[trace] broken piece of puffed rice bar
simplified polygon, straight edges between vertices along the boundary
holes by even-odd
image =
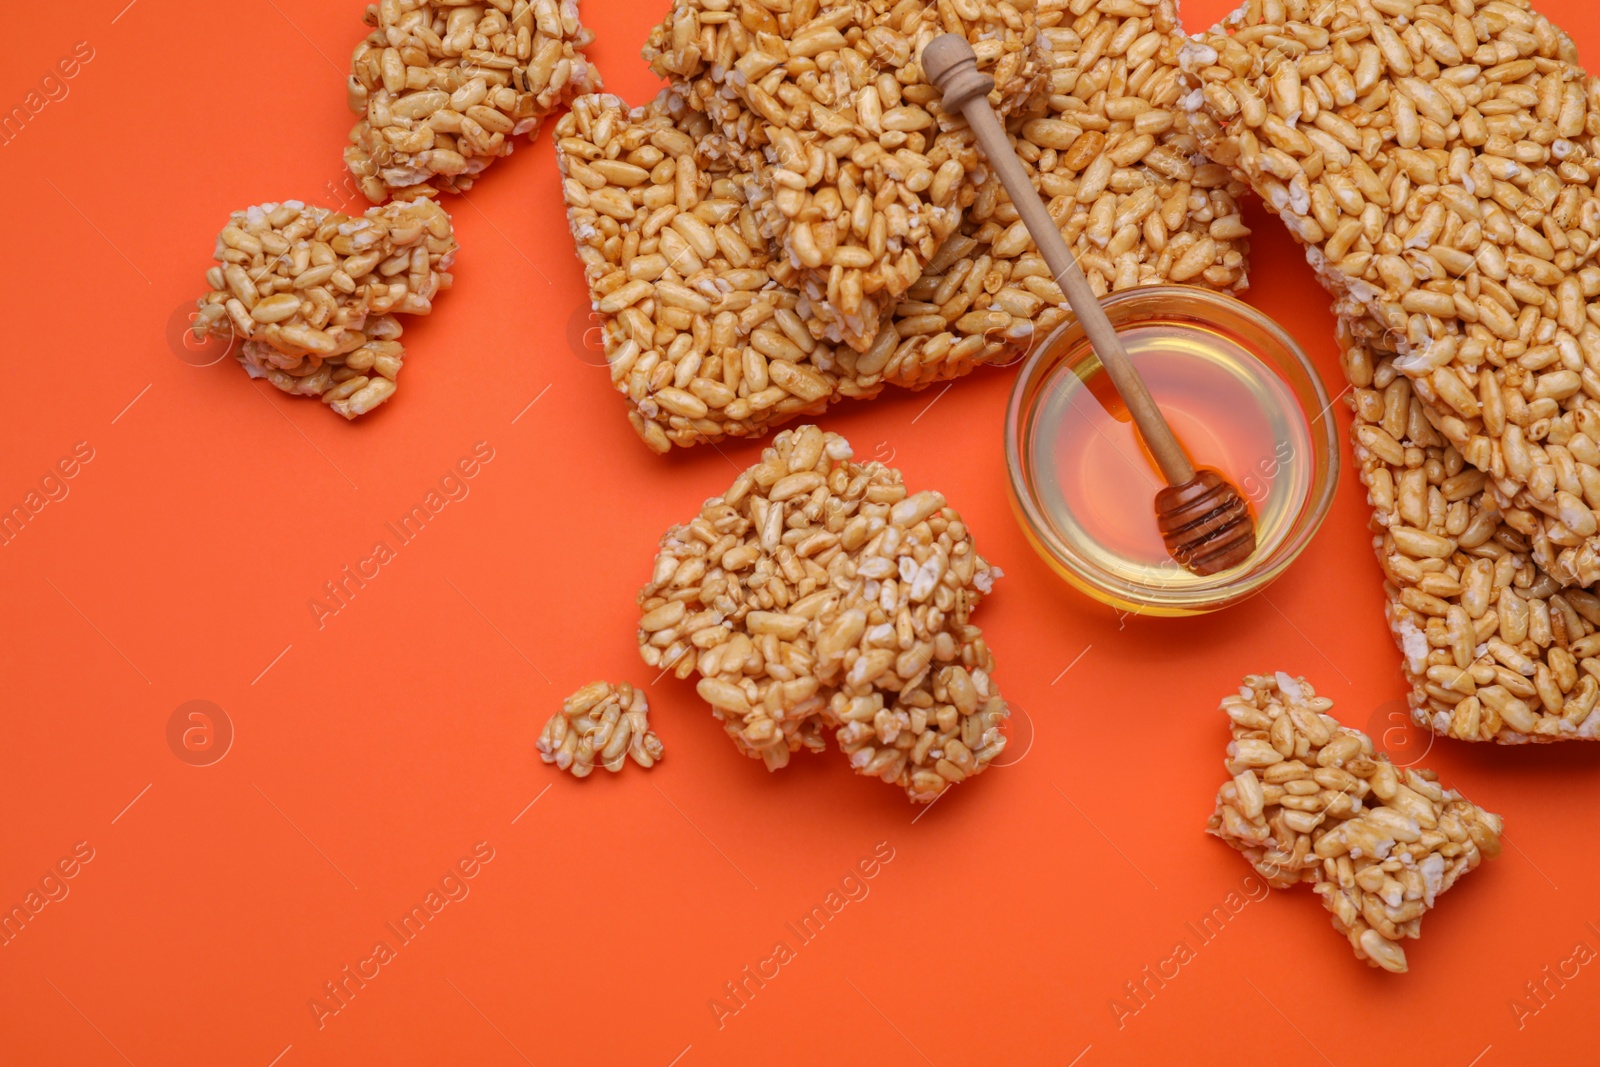
[[[457,247],[449,215],[434,202],[421,198],[408,202],[394,201],[355,217],[293,200],[264,204],[233,213],[219,235],[206,281],[211,290],[199,299],[193,331],[237,344],[234,354],[251,378],[264,377],[286,394],[316,396],[348,420],[367,413],[393,396],[405,353],[398,340],[403,330],[394,314],[428,315],[435,295],[452,284],[451,267]]]
[[[516,137],[536,131],[544,116],[574,96],[600,87],[598,74],[582,53],[594,35],[580,23],[577,0],[491,0],[485,5],[451,0],[384,0],[367,6],[365,21],[375,29],[354,51],[347,87],[350,110],[361,114],[344,152],[347,166],[371,201],[467,190],[481,171],[513,150]]]
[[[1275,889],[1309,880],[1331,914],[1334,927],[1347,936],[1358,958],[1397,974],[1408,969],[1402,939],[1419,937],[1421,918],[1460,877],[1499,851],[1502,818],[1439,786],[1432,770],[1395,767],[1362,732],[1343,726],[1328,713],[1333,701],[1316,695],[1308,681],[1282,673],[1246,676],[1238,693],[1224,698],[1220,707],[1233,722],[1226,769],[1233,779],[1222,786],[1207,830],[1242,852]]]
[[[908,493],[899,472],[875,462],[856,463],[844,438],[807,426],[783,432],[722,496],[707,501],[696,518],[664,534],[650,581],[640,592],[639,650],[646,663],[684,678],[699,674],[697,688],[740,751],[777,771],[799,750],[822,751],[830,729],[858,773],[898,785],[916,802],[931,802],[950,785],[982,772],[1006,744],[999,727],[1009,712],[992,680],[993,657],[969,614],[1000,572],[978,556],[966,525],[938,492]]]
[[[649,768],[663,756],[662,742],[649,728],[647,702],[643,692],[628,684],[597,681],[587,685],[570,696],[545,725],[535,746],[542,760],[581,778],[588,776],[597,764],[614,773],[620,770],[629,756],[642,767]]]

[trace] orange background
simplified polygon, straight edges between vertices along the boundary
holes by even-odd
[[[724,487],[761,447],[738,442],[658,459],[639,445],[596,358],[568,340],[585,325],[586,295],[566,230],[548,130],[449,206],[461,241],[456,288],[406,331],[411,358],[399,398],[358,425],[245,377],[231,358],[202,369],[174,338],[229,210],[286,197],[362,206],[344,179],[344,63],[362,33],[360,0],[135,0],[10,6],[0,106],[9,111],[81,40],[95,55],[0,155],[9,253],[0,262],[5,324],[0,508],[15,506],[81,441],[94,456],[0,554],[6,737],[0,748],[0,908],[10,911],[81,841],[94,856],[0,955],[0,1060],[8,1064],[682,1064],[808,1062],[908,1064],[1239,1062],[1240,1055],[1345,1066],[1375,1059],[1444,1065],[1591,1062],[1600,973],[1586,965],[1536,1002],[1523,987],[1600,950],[1595,749],[1433,745],[1422,760],[1507,821],[1506,853],[1444,897],[1399,978],[1358,963],[1308,888],[1250,900],[1245,862],[1204,833],[1227,736],[1215,703],[1248,671],[1305,673],[1344,717],[1415,760],[1429,740],[1397,725],[1401,683],[1353,470],[1315,544],[1267,594],[1217,617],[1182,621],[1122,618],[1061,585],[1025,545],[1007,505],[999,428],[1014,369],[831,411],[821,422],[950,498],[1006,577],[979,611],[1016,716],[1009,762],[923,812],[830,753],[774,775],[737,755],[686,682],[647,686],[667,758],[657,769],[574,781],[537,762],[532,741],[563,695],[595,677],[652,682],[634,647],[634,601],[661,532]],[[1251,301],[1288,325],[1339,391],[1328,302],[1283,233],[1255,208]],[[469,487],[320,629],[307,605],[480,442],[494,450]],[[655,87],[637,52],[663,4],[588,3],[597,60],[613,90],[642,103]],[[197,698],[222,707],[237,735],[220,763],[188,766],[166,739],[174,709]],[[409,945],[388,929],[482,841],[494,854]],[[892,855],[808,944],[788,930],[882,844]],[[397,953],[322,1023],[310,1002],[383,938]],[[1591,60],[1600,57],[1600,18],[1581,0],[1545,0]],[[724,987],[771,957],[779,940],[794,954],[739,1007]],[[1221,16],[1223,0],[1190,0],[1188,26]],[[1228,920],[1206,941],[1191,926],[1220,906]]]

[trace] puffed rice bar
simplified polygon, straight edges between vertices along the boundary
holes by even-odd
[[[883,383],[919,387],[968,373],[982,364],[1009,360],[1067,318],[1063,297],[996,178],[981,183],[958,232],[945,241],[865,353],[806,340],[793,266],[769,251],[749,200],[751,153],[683,101],[684,91],[670,89],[644,108],[627,113],[614,97],[582,97],[557,128],[571,227],[591,286],[616,384],[630,398],[634,428],[655,449],[755,433],[842,396],[871,397]],[[1016,123],[1015,142],[1095,290],[1102,293],[1144,284],[1183,282],[1236,291],[1246,286],[1246,236],[1236,198],[1244,186],[1218,165],[1195,161],[1196,145],[1177,108],[1176,23],[1171,5],[1098,0],[1075,17],[1047,29],[1051,56],[1039,117]],[[693,152],[694,184],[718,188],[721,206],[690,198],[694,213],[737,218],[741,245],[701,240],[712,260],[680,254],[684,242],[665,224],[668,192],[640,187],[641,170],[655,183],[675,183],[678,174],[661,146]],[[712,329],[706,313],[684,311],[673,287],[662,297],[653,285],[656,271],[666,282],[698,288],[714,307],[754,297],[727,329]],[[778,368],[801,389],[800,401],[762,377],[762,362],[775,355],[801,369]],[[594,159],[634,161],[630,166],[588,167]],[[744,119],[729,122],[738,136],[756,135]],[[721,97],[725,117],[743,109],[738,100]]]
[[[351,133],[344,159],[367,197],[374,202],[469,189],[478,174],[499,157],[512,152],[515,138],[536,131],[544,116],[576,95],[599,89],[600,79],[581,51],[594,37],[580,22],[577,0],[383,0],[366,8],[365,21],[375,28],[353,53],[348,86],[349,108],[362,116]]]
[[[1354,388],[1353,448],[1373,512],[1374,546],[1384,574],[1389,626],[1402,653],[1414,722],[1432,732],[1462,740],[1507,743],[1594,739],[1600,730],[1600,597],[1579,588],[1564,588],[1540,564],[1539,529],[1532,514],[1514,511],[1502,514],[1484,488],[1485,479],[1426,422],[1408,379],[1393,368],[1393,359],[1350,338],[1346,330],[1344,364]]]
[[[612,380],[630,401],[629,420],[644,441],[657,452],[725,436],[761,435],[771,423],[820,410],[840,395],[873,395],[881,385],[878,381],[862,390],[841,382],[830,346],[813,340],[796,309],[799,297],[779,280],[789,275],[772,259],[723,142],[667,91],[646,107],[629,111],[614,95],[579,96],[554,131],[570,227],[602,327]],[[684,115],[682,130],[674,124],[674,109]]]
[[[1012,123],[1011,140],[1094,290],[1101,295],[1139,285],[1188,283],[1234,292],[1247,288],[1247,236],[1237,198],[1247,187],[1224,167],[1204,161],[1176,103],[1183,92],[1175,57],[1181,40],[1171,2],[1146,5],[1119,0],[1096,0],[1055,14],[1074,17],[1042,31],[1051,43],[1044,93],[1037,108]],[[882,375],[893,384],[921,384],[1013,358],[1071,316],[1061,292],[996,177],[982,181],[957,233],[951,236],[899,304],[866,358],[889,351]]]
[[[983,363],[1001,358],[1034,336],[1035,325],[1024,312],[1054,323],[1032,277],[1045,269],[1037,255],[999,261],[974,239],[953,236],[866,354],[813,339],[805,327],[793,267],[773,257],[750,205],[740,149],[710,128],[704,115],[685,108],[669,89],[643,108],[629,110],[613,95],[581,96],[556,126],[557,150],[570,226],[589,286],[614,384],[629,399],[631,423],[644,441],[657,452],[729,436],[762,435],[777,423],[816,412],[840,398],[870,398],[886,383],[916,388],[967,373]],[[1015,285],[1008,285],[1013,260],[1020,262]]]
[[[366,413],[392,397],[405,354],[397,314],[428,315],[435,295],[452,284],[450,270],[457,247],[448,214],[433,201],[423,199],[390,202],[356,217],[290,200],[234,212],[219,236],[214,254],[218,264],[205,274],[210,291],[200,298],[194,332],[238,343],[234,354],[251,378],[264,377],[280,390],[293,395],[317,396],[347,420]]]
[[[664,534],[649,583],[640,591],[640,652],[647,665],[698,679],[697,688],[740,751],[777,770],[798,750],[822,751],[830,729],[858,773],[900,785],[915,802],[930,802],[951,785],[981,772],[1005,746],[1000,725],[1009,712],[992,681],[993,657],[969,615],[1000,573],[977,555],[966,526],[937,492],[908,493],[899,472],[875,463],[855,464],[847,441],[811,425],[779,433],[758,464],[741,473],[727,492],[706,502],[697,518]]]
[[[1145,5],[1124,0],[1078,0],[1061,15],[1080,14],[1042,31],[1051,44],[1042,110],[1013,122],[1013,142],[1096,291],[1103,293],[1136,285],[1185,282],[1235,290],[1245,288],[1245,239],[1249,232],[1241,220],[1238,199],[1248,186],[1224,167],[1205,160],[1180,103],[1186,89],[1177,56],[1184,41],[1172,0]],[[967,216],[1004,226],[995,250],[1000,258],[1036,253],[1022,223],[994,177],[984,182]]]
[[[580,779],[589,775],[597,764],[614,773],[620,771],[628,758],[647,770],[662,758],[663,745],[649,726],[647,701],[643,692],[629,684],[598,681],[584,686],[565,700],[561,709],[547,721],[535,746],[541,758]]]
[[[798,288],[805,299],[804,315],[814,337],[868,351],[893,303],[912,285],[956,226],[985,168],[966,123],[943,117],[936,90],[922,79],[919,60],[922,45],[943,32],[960,32],[974,43],[981,62],[997,76],[996,101],[1004,111],[1028,102],[1041,84],[1045,58],[1033,0],[942,0],[937,5],[908,0],[804,0],[800,4],[747,2],[734,11],[722,0],[678,0],[644,51],[656,73],[692,87],[684,99],[706,108],[730,137],[746,137],[746,148],[761,149],[759,213],[763,229],[799,269]],[[729,120],[749,110],[757,121]]]
[[[1308,258],[1362,336],[1404,353],[1394,366],[1413,379],[1431,421],[1473,466],[1488,473],[1502,505],[1541,510],[1579,539],[1596,537],[1600,468],[1581,462],[1565,468],[1546,443],[1588,428],[1600,406],[1590,393],[1600,393],[1600,332],[1586,304],[1600,293],[1600,220],[1597,88],[1579,68],[1571,39],[1521,0],[1459,0],[1423,5],[1410,0],[1254,0],[1185,50],[1183,59],[1198,81],[1189,101],[1211,157],[1237,167],[1307,249]],[[1600,579],[1599,563],[1579,575],[1585,585]]]
[[[1357,958],[1397,974],[1408,970],[1402,940],[1420,936],[1420,919],[1460,877],[1499,852],[1502,818],[1439,786],[1434,771],[1394,767],[1362,732],[1341,725],[1329,712],[1333,701],[1317,696],[1306,680],[1280,673],[1246,676],[1238,693],[1224,698],[1220,708],[1230,717],[1232,737],[1224,766],[1232,779],[1221,787],[1207,830],[1242,852],[1267,882],[1280,889],[1308,880],[1331,914],[1334,927],[1349,939]]]

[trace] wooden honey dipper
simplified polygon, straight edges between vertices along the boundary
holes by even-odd
[[[975,53],[965,37],[947,33],[927,42],[920,59],[927,80],[941,91],[946,112],[963,114],[1062,290],[1168,485],[1156,494],[1154,505],[1159,529],[1170,556],[1191,572],[1205,576],[1239,565],[1255,551],[1255,523],[1247,503],[1236,487],[1215,470],[1194,467],[1148,390],[1042,200],[1031,183],[987,97],[995,80],[977,70]]]

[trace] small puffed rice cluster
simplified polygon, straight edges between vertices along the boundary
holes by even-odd
[[[391,398],[404,358],[398,314],[427,315],[438,292],[452,285],[451,267],[457,246],[448,214],[431,200],[393,201],[357,217],[295,201],[257,206],[233,213],[219,236],[206,281],[211,290],[200,298],[194,332],[237,344],[234,353],[250,377],[264,377],[287,394],[319,397],[345,419],[355,419]]]
[[[629,684],[598,681],[586,685],[566,699],[561,709],[545,725],[535,746],[542,760],[580,779],[589,775],[597,764],[614,773],[620,771],[629,757],[646,770],[662,758],[663,748],[658,736],[649,729],[647,701],[643,692]]]
[[[362,116],[351,132],[344,159],[365,195],[374,202],[469,189],[478,175],[498,157],[510,154],[516,138],[536,131],[544,116],[576,95],[598,89],[600,77],[581,52],[594,38],[580,23],[577,0],[485,0],[481,4],[456,0],[385,0],[367,7],[365,20],[374,30],[354,51],[348,83],[349,108]]]
[[[1225,766],[1232,780],[1222,786],[1207,830],[1240,851],[1275,889],[1309,881],[1331,914],[1334,927],[1348,938],[1358,958],[1396,974],[1408,970],[1402,940],[1419,937],[1421,918],[1460,877],[1500,851],[1501,818],[1440,787],[1433,771],[1395,767],[1362,732],[1341,725],[1329,712],[1333,701],[1317,695],[1306,680],[1281,673],[1246,676],[1239,691],[1220,703],[1232,724]]]
[[[916,802],[931,802],[949,786],[981,772],[1006,745],[999,726],[1009,713],[991,678],[994,662],[980,630],[970,623],[971,611],[1000,574],[977,554],[965,524],[937,492],[908,493],[899,472],[875,463],[855,464],[846,440],[806,425],[779,434],[756,465],[742,473],[727,492],[708,501],[695,519],[664,534],[650,581],[640,592],[640,647],[645,663],[685,678],[698,674],[697,688],[740,751],[776,770],[787,765],[792,751],[823,751],[829,729],[858,773],[898,785]]]

